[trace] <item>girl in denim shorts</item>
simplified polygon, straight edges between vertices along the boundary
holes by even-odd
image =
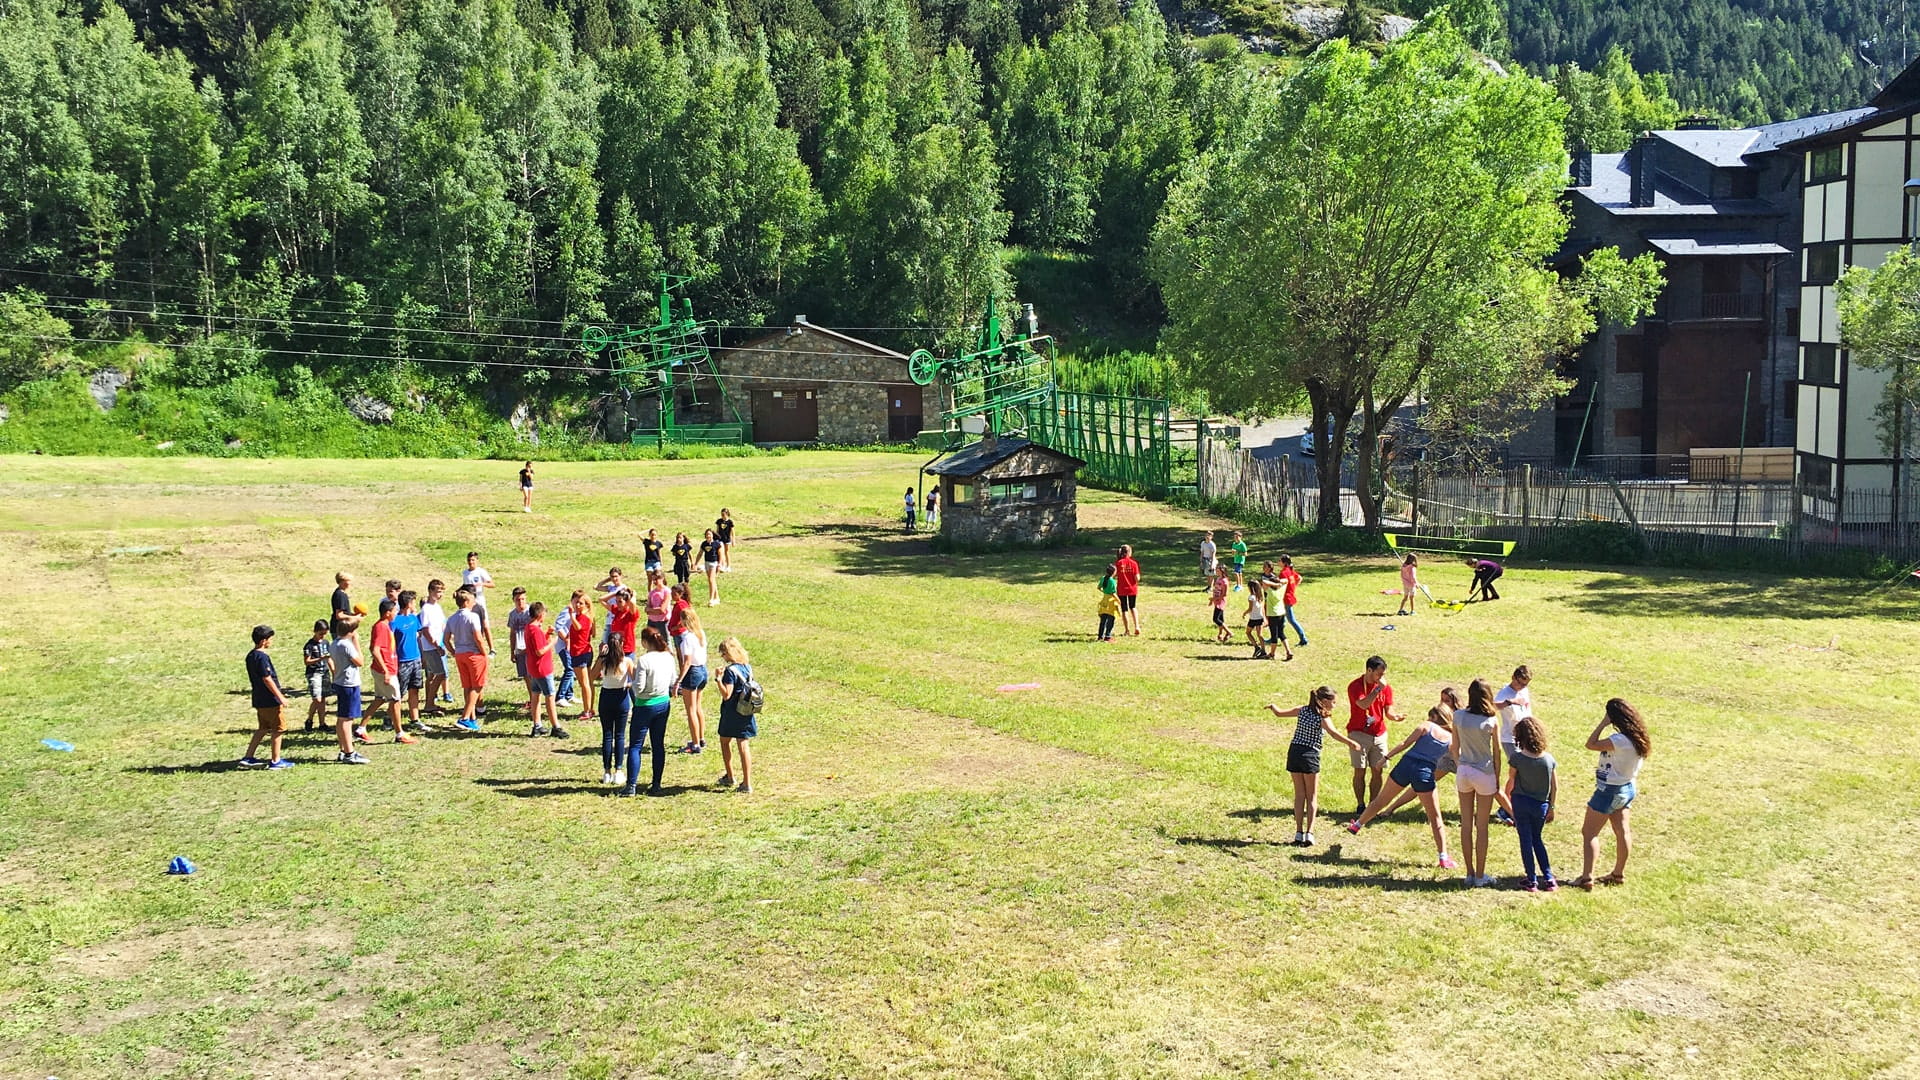
[[[1596,771],[1596,788],[1587,805],[1583,828],[1583,873],[1573,884],[1590,891],[1594,884],[1623,885],[1631,844],[1629,809],[1637,794],[1636,780],[1642,764],[1651,751],[1651,739],[1640,713],[1623,699],[1613,698],[1606,703],[1605,714],[1587,741],[1587,748],[1601,754]],[[1592,876],[1602,829],[1611,824],[1616,842],[1614,871],[1597,879]]]

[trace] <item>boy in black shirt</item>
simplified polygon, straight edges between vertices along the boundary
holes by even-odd
[[[304,730],[311,731],[326,723],[326,700],[330,687],[328,675],[328,660],[330,652],[327,620],[316,620],[313,629],[313,637],[302,647],[310,705],[304,726]]]
[[[292,767],[281,756],[283,722],[281,711],[287,701],[278,684],[276,671],[267,651],[275,632],[269,625],[257,625],[252,632],[253,649],[246,656],[246,666],[257,724],[245,755],[238,763],[241,769],[269,768],[277,770]],[[263,761],[254,756],[263,742],[270,742],[271,758]]]

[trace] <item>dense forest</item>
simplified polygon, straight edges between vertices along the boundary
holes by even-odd
[[[237,417],[304,401],[317,410],[363,394],[390,402],[576,400],[605,387],[605,374],[575,347],[585,326],[650,321],[657,274],[685,275],[696,310],[735,336],[797,312],[899,346],[953,344],[991,296],[1028,299],[1047,282],[1076,299],[1081,348],[1148,347],[1164,313],[1144,268],[1147,241],[1172,181],[1313,42],[1188,36],[1189,11],[1102,0],[0,0],[0,393],[43,406],[103,365],[125,370],[136,405],[159,417],[209,408]],[[1492,0],[1458,0],[1447,9],[1475,48],[1535,66],[1569,104],[1568,141],[1604,150],[1699,107],[1747,119],[1857,102],[1881,75],[1860,58],[1890,49],[1867,0],[1835,0],[1817,12],[1741,13],[1725,4],[1515,7],[1505,26]],[[1347,0],[1335,32],[1377,50],[1383,9]]]
[[[1612,47],[1623,48],[1641,70],[1669,74],[1674,96],[1687,108],[1741,123],[1756,123],[1858,106],[1920,52],[1920,16],[1906,0],[1623,0],[1600,4],[1581,0],[1504,0],[1512,57],[1541,75],[1567,61],[1594,68]]]

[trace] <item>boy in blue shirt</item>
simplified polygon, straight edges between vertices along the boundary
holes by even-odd
[[[418,596],[415,591],[405,590],[398,593],[399,613],[391,620],[397,661],[397,688],[406,695],[409,729],[416,733],[425,733],[427,729],[419,717],[420,698],[425,682],[420,635],[424,624],[417,607]]]

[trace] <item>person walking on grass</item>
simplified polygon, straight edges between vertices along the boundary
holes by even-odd
[[[491,649],[484,622],[476,611],[476,596],[473,587],[463,585],[454,594],[457,611],[447,619],[446,643],[453,656],[462,690],[462,710],[456,725],[459,729],[472,733],[480,731],[481,703],[487,677]]]
[[[1230,575],[1226,566],[1216,564],[1213,581],[1210,590],[1209,600],[1216,642],[1220,644],[1227,644],[1231,642],[1231,633],[1226,624],[1225,605],[1231,583]]]
[[[904,510],[905,531],[910,533],[917,531],[916,518],[917,501],[913,487],[908,487],[905,491],[903,504]]]
[[[1514,810],[1515,826],[1519,839],[1527,892],[1553,892],[1558,888],[1543,838],[1543,827],[1553,821],[1557,790],[1556,761],[1547,751],[1547,738],[1543,726],[1529,715],[1517,722],[1514,728],[1515,751],[1507,759],[1508,771],[1506,794]]]
[[[1395,614],[1410,616],[1417,613],[1415,596],[1424,592],[1431,603],[1433,599],[1431,594],[1418,578],[1418,555],[1414,553],[1407,553],[1399,569],[1400,590],[1400,600]]]
[[[583,707],[582,720],[590,720],[596,716],[592,671],[593,662],[594,622],[591,603],[586,599],[584,590],[577,590],[572,598],[568,625],[564,634],[566,665],[574,676],[577,696]]]
[[[486,654],[491,657],[494,653],[494,647],[491,638],[491,628],[486,600],[486,591],[495,587],[491,574],[479,565],[478,552],[470,551],[466,555],[467,567],[462,574],[462,583],[470,592],[473,598],[473,609],[480,626]]]
[[[256,714],[256,726],[245,753],[238,763],[240,768],[282,770],[293,766],[281,756],[286,698],[278,682],[277,673],[268,652],[274,635],[273,627],[264,624],[255,626],[251,633],[253,647],[246,656],[245,665],[249,681],[252,705]],[[255,756],[264,742],[269,748],[270,757],[261,760]]]
[[[600,655],[600,694],[597,713],[602,733],[601,753],[603,768],[602,786],[617,787],[627,784],[627,735],[633,707],[632,680],[636,667],[635,661],[617,648],[605,648]],[[634,738],[640,738],[637,727]]]
[[[1260,594],[1263,612],[1263,621],[1267,636],[1267,658],[1272,659],[1276,651],[1284,652],[1284,659],[1289,662],[1294,658],[1291,648],[1287,645],[1282,631],[1280,610],[1281,584],[1277,577],[1263,576],[1260,582]],[[1271,571],[1271,563],[1267,568]]]
[[[939,522],[940,496],[939,488],[936,486],[928,490],[925,502],[926,509],[925,518],[925,526],[930,531],[937,531]]]
[[[446,624],[448,616],[441,602],[446,583],[437,578],[428,582],[426,599],[420,610],[422,628],[420,637],[423,669],[425,677],[425,695],[431,710],[437,713],[440,707],[454,703],[448,688],[449,674],[445,641]]]
[[[1203,537],[1199,546],[1199,556],[1203,586],[1210,590],[1214,579],[1217,565],[1217,547],[1215,543],[1213,531],[1208,530],[1203,533]]]
[[[418,741],[402,729],[400,719],[400,698],[397,651],[393,623],[398,607],[396,599],[382,599],[379,604],[378,619],[373,625],[370,635],[372,690],[376,714],[384,712],[395,735],[395,742],[411,744]],[[371,742],[365,724],[355,734],[361,742]]]
[[[362,718],[361,691],[363,661],[352,625],[337,620],[329,629],[334,637],[331,647],[332,680],[336,705],[336,730],[340,752],[336,760],[340,763],[362,765],[369,761],[355,749],[354,734]]]
[[[1119,609],[1117,594],[1117,581],[1114,564],[1110,564],[1099,583],[1098,624],[1096,641],[1111,642]]]
[[[1478,599],[1492,601],[1501,599],[1493,583],[1504,574],[1503,567],[1498,563],[1488,559],[1476,559],[1469,557],[1464,562],[1473,569],[1473,579],[1466,602],[1471,603]]]
[[[1233,535],[1233,542],[1231,546],[1233,561],[1233,575],[1236,586],[1244,584],[1245,566],[1248,554],[1248,546],[1241,531],[1236,530]]]
[[[534,470],[532,461],[526,461],[519,473],[520,488],[523,501],[523,512],[530,513],[534,482]]]
[[[1296,718],[1296,728],[1288,750],[1286,766],[1293,786],[1293,808],[1296,831],[1291,842],[1294,846],[1310,847],[1314,845],[1313,826],[1317,816],[1317,795],[1323,739],[1329,737],[1353,750],[1358,745],[1334,728],[1331,718],[1337,698],[1334,691],[1327,685],[1314,689],[1307,704],[1284,710],[1272,702],[1265,707],[1277,718]]]
[[[1380,794],[1386,760],[1386,735],[1388,720],[1398,722],[1404,717],[1393,710],[1393,690],[1385,681],[1387,661],[1376,654],[1367,660],[1363,675],[1349,683],[1347,690],[1350,714],[1345,732],[1356,745],[1350,752],[1353,790],[1356,802],[1356,814],[1363,812],[1369,801]]]
[[[1265,621],[1263,595],[1263,590],[1258,580],[1247,582],[1248,594],[1245,616],[1245,630],[1248,642],[1253,646],[1252,659],[1271,659],[1271,654],[1265,646]]]
[[[1643,763],[1651,752],[1651,738],[1643,719],[1634,707],[1619,697],[1607,701],[1604,716],[1586,742],[1587,749],[1600,753],[1596,776],[1596,789],[1589,801],[1582,829],[1582,874],[1575,884],[1589,891],[1595,883],[1613,885],[1623,884],[1631,845],[1629,809],[1637,794],[1637,778]],[[1592,876],[1602,829],[1611,824],[1616,843],[1614,871],[1597,879]]]
[[[303,646],[304,671],[310,702],[303,730],[312,731],[324,724],[326,719],[326,700],[331,689],[327,671],[330,648],[327,620],[315,620],[312,636]]]
[[[719,566],[722,573],[731,571],[731,551],[735,538],[735,523],[728,508],[722,507],[719,517],[715,522],[712,537],[718,541]]]
[[[707,606],[717,606],[720,602],[716,575],[723,570],[725,545],[717,539],[714,530],[708,529],[705,533],[700,549],[702,567],[708,589]]]
[[[545,622],[546,608],[544,603],[536,602],[528,609],[528,620],[524,629],[526,645],[524,655],[529,697],[530,737],[550,735],[558,740],[571,737],[558,720],[556,700],[556,650],[558,639]],[[545,725],[541,723],[540,716],[543,706],[547,721]]]
[[[705,720],[703,694],[709,680],[707,639],[696,610],[690,609],[684,613],[683,627],[677,639],[677,649],[680,660],[678,685],[688,723],[690,738],[682,753],[697,754],[704,751]]]
[[[651,782],[647,790],[649,796],[659,796],[664,793],[661,785],[665,764],[665,734],[670,714],[672,695],[679,679],[679,671],[664,635],[649,626],[642,633],[641,640],[644,650],[636,662],[632,678],[634,704],[627,748],[625,785],[621,795],[630,796],[638,794],[641,754],[651,745]]]
[[[659,574],[662,568],[663,543],[657,538],[657,530],[649,528],[642,540],[643,552],[643,575],[649,578]]]
[[[1284,622],[1292,627],[1298,638],[1298,647],[1305,647],[1308,643],[1306,635],[1295,615],[1295,606],[1297,602],[1297,589],[1302,580],[1300,575],[1294,567],[1290,555],[1283,554],[1280,558],[1280,567],[1277,574],[1282,583],[1283,590],[1281,602],[1284,608]],[[1284,635],[1284,629],[1277,625],[1274,629]]]
[[[421,722],[420,709],[421,694],[426,685],[423,663],[422,634],[424,623],[418,609],[418,594],[411,590],[402,590],[397,597],[399,608],[392,621],[392,626],[397,665],[397,688],[405,698],[405,711],[408,718],[407,730],[417,735],[425,732],[425,725]]]
[[[670,551],[673,557],[673,566],[672,571],[677,583],[684,586],[689,582],[691,574],[691,558],[694,548],[686,532],[678,532]]]
[[[1453,746],[1456,763],[1456,788],[1460,804],[1461,849],[1466,871],[1467,887],[1493,887],[1498,881],[1485,872],[1489,822],[1503,769],[1497,738],[1498,726],[1491,687],[1478,677],[1469,684],[1466,708],[1452,713]]]
[[[1141,633],[1137,609],[1141,573],[1139,565],[1133,558],[1131,545],[1122,545],[1114,562],[1123,633],[1138,637]]]
[[[716,783],[723,788],[731,787],[739,793],[750,793],[752,768],[750,742],[757,734],[757,721],[754,715],[742,712],[742,704],[747,698],[753,674],[748,655],[738,638],[730,635],[721,642],[718,650],[726,664],[718,679],[722,695],[718,732],[724,772]],[[735,784],[732,752],[738,750],[740,765],[738,784]]]
[[[1411,788],[1422,805],[1438,855],[1438,866],[1444,869],[1455,869],[1460,865],[1447,855],[1442,817],[1436,801],[1435,765],[1454,742],[1450,716],[1444,707],[1436,705],[1401,743],[1388,752],[1389,757],[1400,756],[1384,788],[1368,807],[1344,827],[1355,836],[1405,789]]]

